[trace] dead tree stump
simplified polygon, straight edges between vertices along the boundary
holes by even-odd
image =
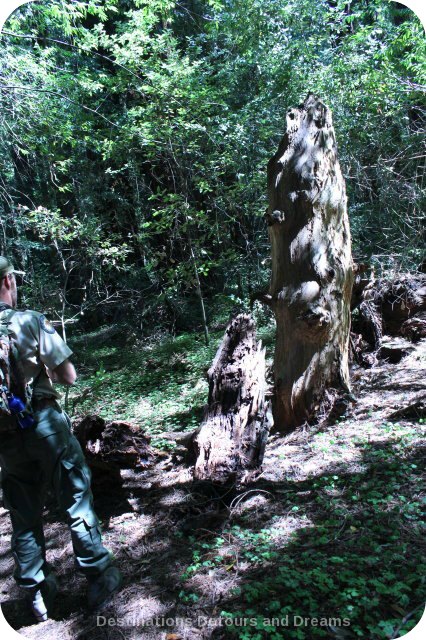
[[[74,427],[74,433],[80,444],[90,466],[108,470],[126,468],[142,468],[150,463],[154,458],[153,450],[150,445],[150,438],[129,423],[114,421],[107,424],[104,419],[97,415],[88,415]]]
[[[273,410],[275,428],[283,432],[290,431],[312,417],[327,387],[349,391],[348,349],[350,326],[350,307],[353,278],[350,233],[346,205],[345,183],[338,162],[335,137],[330,110],[316,97],[309,95],[303,104],[287,112],[287,130],[276,153],[268,163],[268,185],[269,207],[266,215],[272,248],[272,275],[270,289],[270,305],[274,311],[277,323],[275,358],[275,394]]]
[[[256,340],[255,325],[253,320],[250,316],[242,314],[233,319],[225,331],[225,335],[208,373],[209,389],[208,403],[200,430],[194,441],[197,455],[194,471],[194,478],[222,484],[249,469],[256,469],[262,463],[269,426],[265,401],[265,351]]]
[[[411,275],[411,273],[392,281],[383,279],[377,283],[376,288],[377,289],[375,298],[376,304],[380,305],[385,330],[388,335],[399,335],[403,323],[417,314],[426,311],[426,277],[422,274]]]
[[[389,354],[389,345],[381,347],[385,335],[395,337],[402,335],[414,342],[426,337],[426,277],[422,274],[404,274],[395,279],[384,278],[377,280],[370,278],[367,284],[363,283],[362,290],[358,283],[351,303],[354,308],[352,322],[352,344],[355,357],[359,364],[366,366],[372,366],[377,359],[385,358],[395,362],[399,361],[403,354],[397,345],[392,347],[393,354]]]

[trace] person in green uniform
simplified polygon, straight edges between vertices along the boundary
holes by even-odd
[[[46,562],[42,515],[47,489],[52,489],[69,527],[77,567],[88,580],[88,606],[95,610],[120,587],[122,578],[118,569],[113,566],[110,553],[102,544],[99,522],[94,510],[91,488],[91,474],[78,441],[72,433],[70,420],[58,403],[59,394],[54,389],[53,382],[71,385],[76,381],[76,372],[69,359],[72,352],[43,314],[32,310],[17,311],[17,287],[14,267],[7,258],[0,256],[0,322],[7,323],[15,342],[26,383],[32,386],[32,405],[34,424],[28,428],[21,428],[18,424],[9,426],[4,432],[0,429],[0,460],[4,506],[9,511],[13,530],[11,545],[15,563],[14,577],[18,585],[26,590],[33,613],[39,621],[46,620],[57,591],[56,581]]]

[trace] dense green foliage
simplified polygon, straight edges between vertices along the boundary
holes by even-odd
[[[207,301],[218,292],[246,302],[249,292],[267,286],[269,275],[269,245],[263,216],[266,206],[266,164],[283,133],[286,109],[299,103],[309,91],[318,93],[332,109],[348,191],[355,257],[360,260],[370,259],[385,268],[414,267],[420,262],[422,245],[421,216],[424,157],[421,144],[425,121],[425,40],[421,23],[410,10],[389,0],[320,0],[314,3],[303,0],[106,0],[72,1],[44,0],[22,6],[6,23],[1,39],[0,85],[1,251],[10,254],[30,273],[31,283],[24,292],[26,303],[48,307],[69,320],[85,314],[87,327],[135,311],[142,326],[145,318],[187,327],[200,321],[194,308],[198,287]]]
[[[118,416],[137,423],[143,431],[149,433],[159,442],[162,432],[192,430],[198,427],[208,395],[207,370],[223,337],[223,328],[231,311],[232,303],[223,296],[214,298],[214,302],[221,313],[216,312],[212,319],[211,342],[206,347],[201,336],[194,332],[185,332],[174,338],[163,330],[142,339],[128,326],[112,339],[107,338],[109,327],[104,327],[92,333],[70,338],[70,344],[79,367],[79,377],[71,392],[68,402],[68,410],[73,417],[95,412],[110,421]],[[268,364],[272,361],[274,327],[270,318],[268,323],[262,310],[256,305],[253,314],[258,324],[257,335],[267,350]]]

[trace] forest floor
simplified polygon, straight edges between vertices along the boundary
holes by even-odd
[[[209,494],[192,480],[192,469],[178,461],[161,431],[192,430],[199,422],[206,395],[205,373],[223,332],[218,330],[207,348],[196,335],[120,348],[109,347],[106,340],[89,351],[81,345],[81,382],[70,401],[74,416],[93,410],[107,417],[126,418],[152,434],[155,446],[162,449],[155,465],[140,471],[121,470],[121,481],[104,492],[94,482],[95,506],[102,523],[104,541],[124,575],[124,586],[101,611],[89,615],[85,609],[85,579],[75,571],[69,533],[57,514],[45,511],[47,557],[57,576],[61,592],[50,620],[35,625],[12,578],[13,560],[10,551],[11,530],[7,511],[0,509],[0,574],[3,581],[1,600],[3,613],[10,625],[26,638],[118,639],[193,640],[229,638],[284,640],[322,638],[349,639],[363,637],[371,640],[400,637],[409,631],[422,615],[425,597],[421,513],[422,496],[421,475],[425,446],[424,419],[426,342],[402,344],[406,354],[396,365],[382,359],[369,369],[352,367],[353,392],[357,400],[339,422],[302,428],[287,436],[270,435],[261,475],[247,486]],[[271,334],[264,330],[263,339],[271,345]]]

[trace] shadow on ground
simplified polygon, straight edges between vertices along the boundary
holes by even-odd
[[[139,472],[124,470],[109,489],[94,478],[95,506],[102,521],[105,543],[112,551],[124,575],[123,589],[95,616],[85,613],[85,579],[76,573],[67,529],[55,516],[46,514],[47,558],[58,577],[61,591],[50,621],[34,625],[11,576],[14,563],[8,550],[10,527],[6,511],[0,511],[0,574],[3,579],[2,610],[10,625],[26,637],[52,640],[58,636],[81,640],[102,638],[167,640],[220,638],[299,640],[322,638],[352,639],[366,637],[376,640],[395,638],[412,627],[421,616],[425,593],[421,557],[425,547],[420,532],[421,474],[425,450],[422,421],[389,422],[385,417],[395,411],[395,403],[386,403],[368,371],[368,381],[357,390],[359,399],[352,415],[338,424],[269,439],[262,476],[248,486],[221,491],[192,482],[191,469],[176,465],[166,471],[164,463]],[[325,619],[325,626],[291,624],[294,617]],[[405,363],[402,396],[391,396],[401,405],[413,400],[405,395],[408,367]],[[395,377],[398,369],[390,367],[387,374]],[[222,621],[233,617],[233,626]],[[414,366],[411,376],[419,376]],[[348,619],[348,626],[337,623]]]

